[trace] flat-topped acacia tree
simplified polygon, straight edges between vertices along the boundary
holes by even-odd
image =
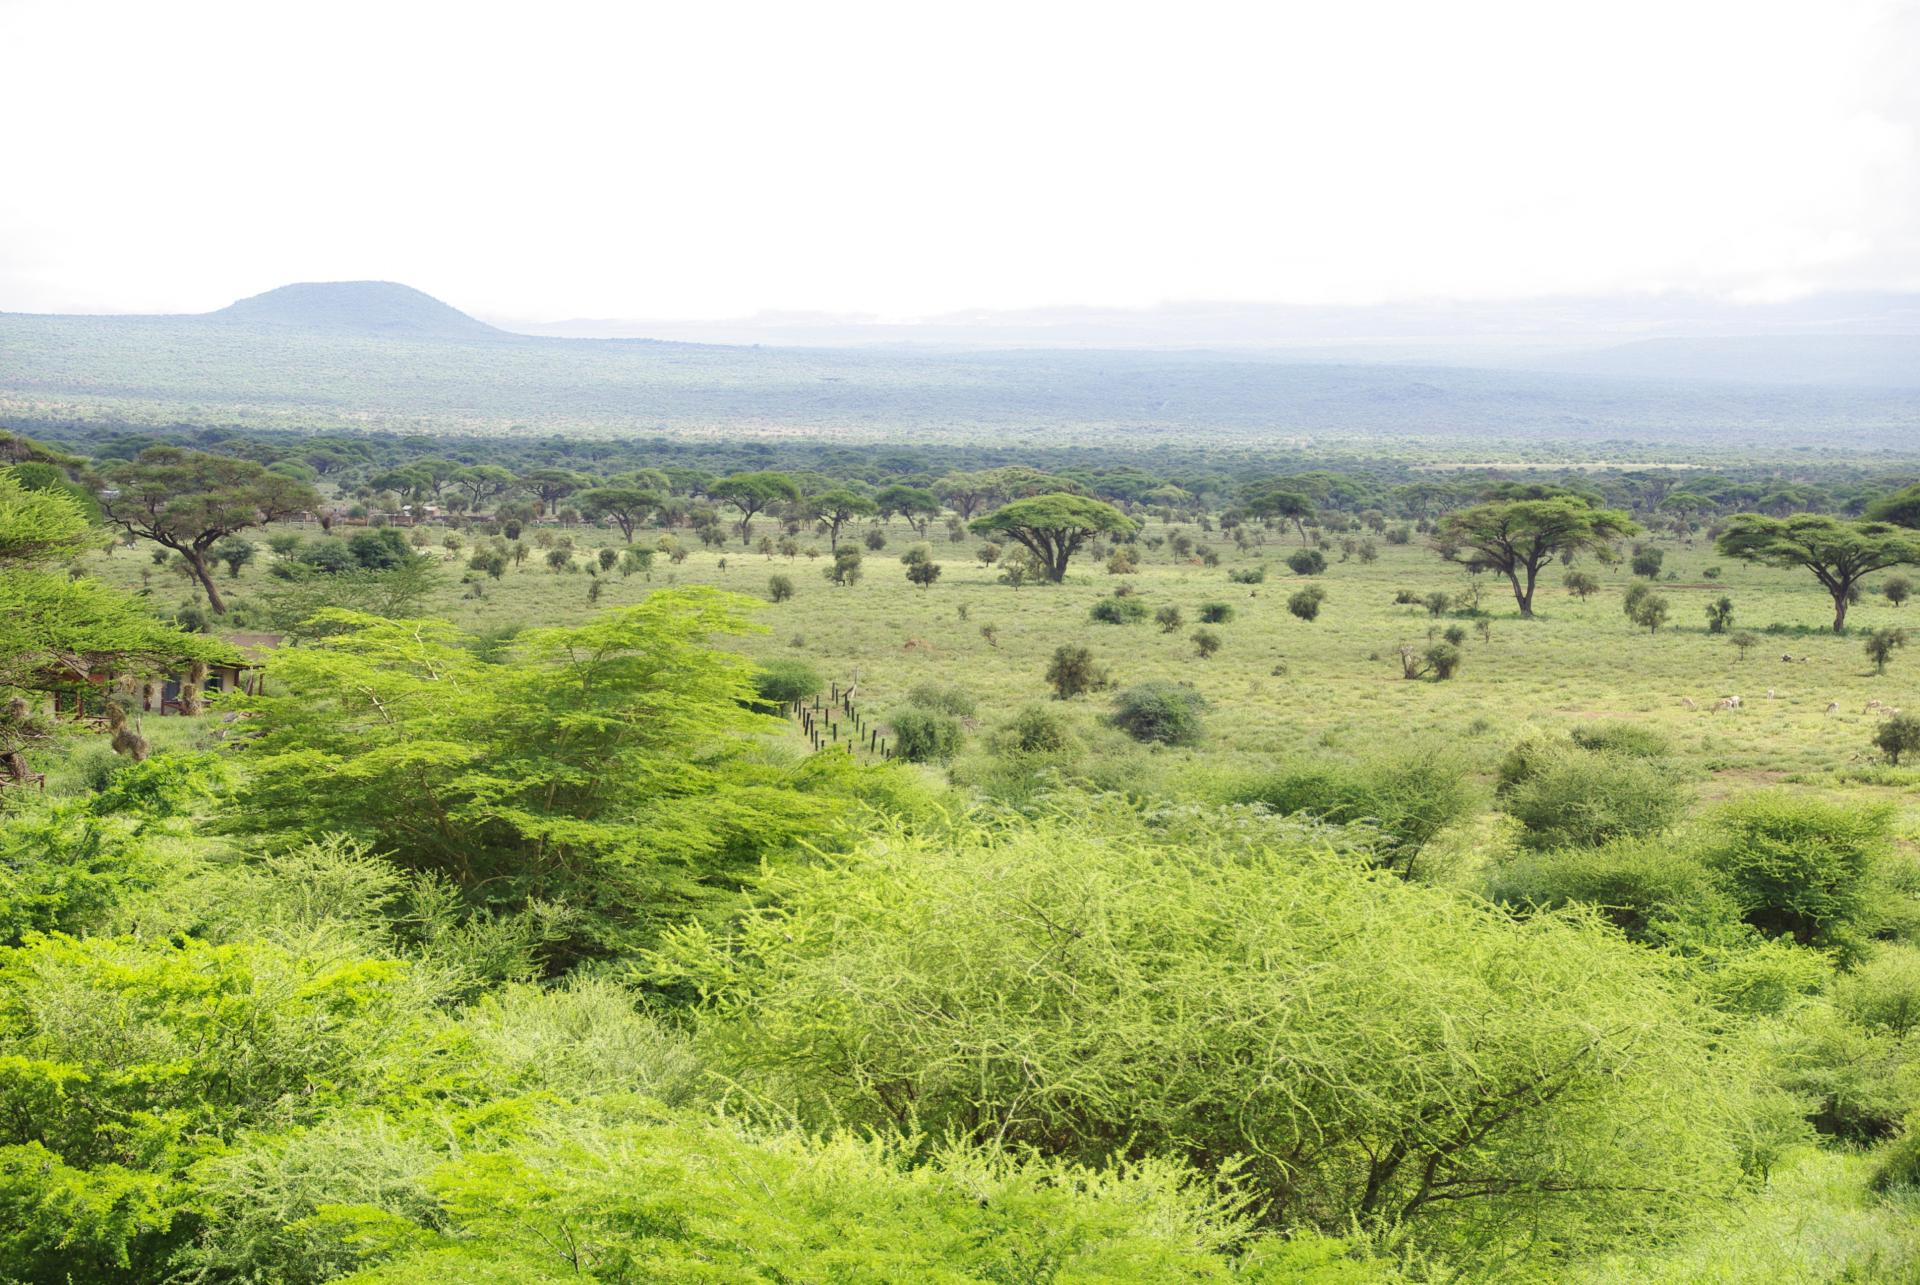
[[[1849,603],[1863,577],[1894,566],[1920,563],[1920,533],[1881,521],[1852,522],[1823,515],[1803,514],[1782,518],[1753,514],[1737,514],[1716,543],[1721,554],[1777,567],[1802,567],[1812,572],[1831,595],[1835,609],[1833,632],[1843,632]]]
[[[806,500],[807,511],[812,518],[827,528],[831,550],[838,552],[838,538],[846,524],[858,517],[874,515],[878,510],[874,499],[844,487],[836,487]]]
[[[626,544],[632,544],[635,529],[650,513],[659,508],[661,501],[657,494],[635,487],[617,485],[592,488],[579,493],[575,498],[582,512],[591,518],[608,517],[622,530]]]
[[[732,504],[742,513],[739,529],[743,543],[751,541],[751,521],[759,513],[782,501],[797,501],[800,497],[799,486],[789,474],[773,471],[754,471],[730,475],[709,487],[709,493],[712,498]]]
[[[1248,486],[1244,494],[1244,508],[1249,515],[1264,519],[1277,519],[1295,524],[1303,545],[1306,541],[1305,522],[1317,517],[1317,507],[1309,496],[1302,491],[1269,481]]]
[[[1023,545],[1034,556],[1052,582],[1061,582],[1071,557],[1096,533],[1127,533],[1135,530],[1135,523],[1109,504],[1088,497],[1061,492],[1016,500],[969,524],[974,534],[1001,534]]]
[[[1444,550],[1471,551],[1473,559],[1508,576],[1522,617],[1530,618],[1539,568],[1558,556],[1606,546],[1620,538],[1638,533],[1641,528],[1625,512],[1596,507],[1578,496],[1558,495],[1545,498],[1495,500],[1449,514],[1439,524],[1434,545]]]
[[[179,553],[203,588],[215,615],[227,611],[209,566],[209,552],[216,543],[243,530],[321,507],[319,496],[309,485],[273,472],[251,460],[157,445],[109,471],[99,499],[103,514],[128,531]]]

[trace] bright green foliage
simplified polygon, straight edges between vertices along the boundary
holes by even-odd
[[[25,489],[11,469],[0,469],[0,572],[63,560],[103,542],[76,498],[59,491]]]
[[[1770,935],[1785,935],[1800,943],[1833,943],[1868,910],[1868,896],[1876,869],[1888,852],[1893,812],[1885,806],[1831,803],[1781,790],[1755,791],[1723,805],[1714,812],[1702,858],[1722,876],[1748,922]]]
[[[1523,852],[1500,863],[1487,874],[1487,893],[1492,900],[1518,907],[1552,910],[1578,905],[1595,907],[1636,942],[1662,942],[1675,922],[1694,918],[1718,899],[1728,919],[1737,913],[1731,901],[1724,898],[1712,873],[1689,853],[1662,839],[1625,839],[1590,848],[1565,848],[1550,852]]]
[[[446,877],[478,908],[511,909],[542,901],[564,902],[581,913],[577,949],[617,949],[644,937],[650,924],[709,904],[734,875],[771,848],[825,819],[787,772],[750,762],[742,738],[763,726],[749,663],[705,645],[708,635],[743,631],[746,601],[708,590],[662,591],[581,626],[523,632],[508,663],[483,662],[448,625],[336,613],[322,618],[331,631],[316,644],[280,653],[270,694],[247,703],[259,715],[246,779],[230,821],[237,829],[294,833],[333,830],[357,837],[409,868]]]
[[[1498,500],[1446,515],[1438,527],[1437,540],[1451,547],[1469,550],[1476,560],[1508,577],[1522,616],[1530,618],[1539,569],[1556,556],[1604,547],[1640,529],[1625,512],[1594,507],[1581,499],[1563,495],[1551,498]]]
[[[1032,555],[1047,578],[1056,583],[1061,581],[1071,558],[1095,533],[1127,533],[1136,529],[1135,524],[1111,506],[1088,497],[1061,492],[1016,500],[969,524],[975,534],[1004,535],[1023,545]]]
[[[1904,528],[1881,522],[1853,522],[1819,514],[1798,514],[1784,519],[1744,513],[1735,517],[1716,545],[1723,554],[1773,566],[1803,568],[1812,572],[1829,593],[1834,604],[1834,633],[1844,631],[1847,610],[1862,579],[1870,574],[1898,565],[1920,562],[1920,537]]]
[[[755,692],[760,702],[776,711],[779,706],[794,702],[810,700],[825,688],[824,681],[815,669],[804,662],[793,660],[777,660],[760,665],[754,676]]]
[[[1280,823],[1178,812],[1146,820],[1117,805],[1077,803],[1075,819],[933,839],[895,833],[854,857],[779,875],[770,902],[723,939],[695,927],[673,933],[655,975],[701,986],[714,1020],[708,1044],[755,1092],[812,1120],[997,1138],[1088,1162],[1154,1151],[1237,1172],[1274,1222],[1391,1227],[1465,1265],[1635,1241],[1738,1182],[1747,1084],[1718,1050],[1709,1024],[1650,954],[1583,920],[1544,914],[1521,924],[1457,894],[1373,873]]]
[[[1664,762],[1636,751],[1622,752],[1611,747],[1587,750],[1570,745],[1523,738],[1501,765],[1501,792],[1504,809],[1525,827],[1523,842],[1532,848],[1594,847],[1619,839],[1656,834],[1674,824],[1685,810],[1691,795]]]
[[[920,1165],[907,1150],[880,1141],[760,1139],[730,1124],[637,1123],[594,1137],[469,1156],[434,1173],[430,1184],[438,1209],[409,1221],[368,1210],[331,1210],[324,1220],[348,1235],[401,1250],[391,1262],[347,1279],[353,1285],[442,1285],[446,1282],[722,1282],[747,1284],[829,1280],[847,1285],[988,1285],[1016,1280],[1118,1285],[1122,1282],[1245,1282],[1249,1285],[1384,1285],[1395,1274],[1346,1259],[1339,1243],[1309,1236],[1295,1243],[1249,1239],[1239,1201],[1209,1190],[1175,1165],[1156,1160],[1102,1173],[1041,1161],[1018,1164],[979,1150],[948,1146]]]
[[[479,1090],[445,1069],[451,1031],[433,1012],[431,987],[399,961],[356,958],[323,949],[310,954],[266,944],[217,946],[193,940],[151,944],[108,938],[35,937],[0,958],[0,1121],[0,1275],[30,1281],[142,1282],[164,1280],[169,1261],[191,1243],[201,1223],[193,1190],[182,1181],[196,1163],[219,1154],[225,1139],[248,1130],[297,1128],[333,1109],[405,1094]]]
[[[1326,758],[1297,761],[1272,771],[1230,780],[1222,793],[1232,803],[1257,803],[1280,815],[1308,814],[1336,824],[1367,826],[1373,835],[1370,845],[1379,864],[1411,878],[1421,853],[1441,831],[1468,818],[1481,800],[1466,778],[1466,766],[1455,756],[1430,747],[1345,762]]]
[[[75,681],[96,672],[139,672],[227,654],[224,646],[160,623],[142,609],[138,601],[89,579],[76,579],[46,568],[96,540],[79,503],[62,492],[23,490],[7,472],[0,471],[0,686],[43,687],[50,676]]]
[[[10,812],[0,828],[0,943],[16,944],[29,933],[98,931],[107,925],[120,904],[138,891],[157,887],[168,875],[163,842],[184,830],[189,809],[207,795],[208,765],[180,755],[124,765],[105,790],[79,799]]]

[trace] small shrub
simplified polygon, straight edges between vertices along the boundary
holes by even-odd
[[[1525,827],[1521,843],[1530,848],[1597,847],[1616,840],[1654,834],[1669,828],[1684,812],[1690,795],[1663,763],[1608,751],[1591,752],[1563,743],[1559,748],[1536,747],[1516,772],[1513,753],[1502,766],[1505,809]]]
[[[1290,596],[1287,604],[1289,612],[1301,620],[1310,622],[1316,619],[1327,596],[1325,589],[1316,585],[1297,591]]]
[[[1017,713],[1014,718],[995,733],[993,743],[995,749],[1002,754],[1036,755],[1054,755],[1068,752],[1077,746],[1077,741],[1067,720],[1055,711],[1042,706],[1027,706]]]
[[[1106,670],[1095,662],[1092,652],[1087,647],[1063,643],[1054,652],[1045,675],[1047,681],[1054,688],[1055,699],[1067,699],[1104,688],[1109,682]]]
[[[1118,695],[1110,721],[1137,741],[1171,745],[1192,745],[1199,741],[1203,730],[1202,715],[1207,703],[1198,691],[1187,685],[1160,681],[1149,681],[1128,689]]]
[[[780,660],[764,663],[755,674],[754,687],[760,702],[771,707],[811,699],[823,689],[823,680],[811,666],[798,660]]]
[[[1296,575],[1309,576],[1325,573],[1327,564],[1324,555],[1317,549],[1308,548],[1295,551],[1287,559],[1287,565]]]
[[[1191,636],[1196,652],[1201,659],[1208,659],[1218,652],[1222,644],[1220,636],[1210,629],[1196,629]]]
[[[1198,615],[1202,623],[1213,624],[1229,623],[1234,617],[1236,611],[1230,604],[1218,602],[1205,603],[1199,610]]]
[[[1779,790],[1761,790],[1724,804],[1713,816],[1702,858],[1722,875],[1748,922],[1768,935],[1789,936],[1801,944],[1826,943],[1866,910],[1871,873],[1889,849],[1892,809],[1855,802],[1832,803]]]
[[[1095,602],[1090,612],[1091,618],[1097,622],[1119,625],[1135,623],[1146,619],[1150,613],[1150,607],[1136,596],[1117,595],[1103,598]]]
[[[1177,632],[1183,625],[1182,614],[1178,606],[1169,604],[1161,607],[1154,613],[1154,619],[1164,633]]]
[[[771,601],[775,603],[782,603],[791,599],[794,594],[794,583],[789,576],[782,574],[777,574],[770,577],[769,582],[769,596]]]
[[[896,755],[917,763],[947,762],[957,753],[964,739],[964,733],[960,721],[950,714],[937,710],[910,706],[893,714],[890,719]]]
[[[1873,631],[1864,643],[1865,653],[1874,665],[1876,674],[1882,674],[1895,651],[1905,646],[1909,638],[1904,628],[1882,628]]]
[[[1436,681],[1445,681],[1454,676],[1462,660],[1462,655],[1457,646],[1449,642],[1442,642],[1429,647],[1423,656],[1427,669]]]
[[[1576,904],[1595,907],[1633,940],[1654,944],[1664,940],[1663,925],[1699,918],[1700,909],[1722,899],[1713,876],[1703,865],[1658,840],[1630,839],[1611,842],[1591,849],[1520,853],[1494,867],[1488,876],[1486,890],[1489,900],[1519,908],[1550,911]],[[1735,917],[1731,905],[1724,907],[1728,921]]]
[[[1903,713],[1885,719],[1875,730],[1873,742],[1887,757],[1891,764],[1898,766],[1903,755],[1911,755],[1920,751],[1920,716]]]
[[[1655,633],[1668,620],[1670,613],[1670,602],[1661,594],[1649,593],[1641,596],[1631,612],[1632,621],[1636,626],[1647,628],[1650,633]]]

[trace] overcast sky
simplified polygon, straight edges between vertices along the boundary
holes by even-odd
[[[939,3],[570,3],[0,0],[0,311],[198,311],[293,280],[404,280],[470,311],[505,317],[730,317],[777,309],[914,317],[961,309],[1211,300],[1337,303],[1675,290],[1774,298],[1826,288],[1920,288],[1920,0],[1394,0]]]

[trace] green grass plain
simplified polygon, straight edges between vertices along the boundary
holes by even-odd
[[[1155,679],[1192,683],[1211,703],[1201,747],[1159,752],[1200,765],[1227,756],[1263,757],[1376,747],[1381,739],[1439,738],[1488,763],[1526,725],[1564,728],[1585,720],[1618,719],[1659,729],[1680,756],[1710,779],[1709,795],[1745,784],[1866,768],[1874,758],[1869,699],[1904,708],[1920,697],[1920,647],[1897,654],[1884,675],[1875,675],[1861,647],[1868,630],[1920,622],[1920,607],[1897,608],[1872,593],[1851,610],[1846,635],[1830,633],[1831,601],[1809,574],[1748,565],[1716,554],[1708,540],[1659,539],[1667,564],[1655,588],[1672,602],[1671,622],[1654,635],[1633,627],[1619,608],[1630,574],[1583,559],[1604,589],[1584,602],[1563,591],[1560,565],[1543,571],[1534,620],[1521,619],[1504,578],[1477,577],[1492,635],[1483,641],[1470,618],[1392,602],[1396,591],[1467,591],[1475,578],[1420,544],[1379,544],[1378,561],[1340,560],[1337,538],[1324,575],[1297,577],[1284,564],[1299,542],[1291,533],[1268,532],[1248,551],[1196,527],[1149,523],[1149,536],[1184,532],[1220,552],[1218,567],[1142,546],[1138,572],[1111,576],[1097,557],[1079,555],[1064,584],[1009,587],[974,557],[979,538],[955,542],[936,524],[930,542],[944,573],[928,590],[909,585],[898,555],[920,538],[904,521],[885,525],[886,548],[864,552],[863,577],[850,588],[828,582],[825,539],[802,538],[821,558],[766,556],[737,541],[710,550],[678,531],[689,556],[678,566],[659,555],[650,576],[605,574],[598,604],[590,603],[586,554],[623,543],[617,532],[581,526],[564,531],[580,552],[571,574],[550,571],[538,549],[498,581],[465,570],[473,535],[457,555],[438,547],[446,531],[429,527],[444,581],[420,611],[478,632],[574,621],[667,584],[706,584],[761,599],[758,633],[732,643],[753,657],[804,659],[832,682],[858,684],[860,705],[882,716],[920,682],[954,684],[975,696],[981,729],[1051,695],[1043,675],[1052,650],[1065,641],[1088,645],[1120,686]],[[94,558],[94,573],[165,603],[191,598],[186,582],[147,559],[145,546]],[[1403,679],[1396,652],[1456,623],[1469,629],[1459,674],[1447,682]],[[1089,608],[1124,582],[1152,608],[1178,606],[1183,628],[1094,623]],[[1213,628],[1224,644],[1211,659],[1198,658],[1191,636],[1204,603],[1229,603],[1235,618]],[[1707,632],[1705,606],[1725,595],[1735,603],[1734,629],[1760,638],[1744,658],[1725,635]],[[1328,592],[1319,619],[1307,623],[1288,613],[1287,596],[1310,579]],[[230,583],[240,604],[272,586],[264,544],[258,561]],[[790,576],[796,592],[786,603],[765,602],[771,575]],[[1228,572],[1265,564],[1264,584],[1231,584]],[[1067,703],[1090,722],[1108,699],[1098,694]],[[1715,700],[1739,694],[1743,708],[1715,713]],[[485,597],[466,596],[470,573]],[[765,520],[754,534],[778,534]]]

